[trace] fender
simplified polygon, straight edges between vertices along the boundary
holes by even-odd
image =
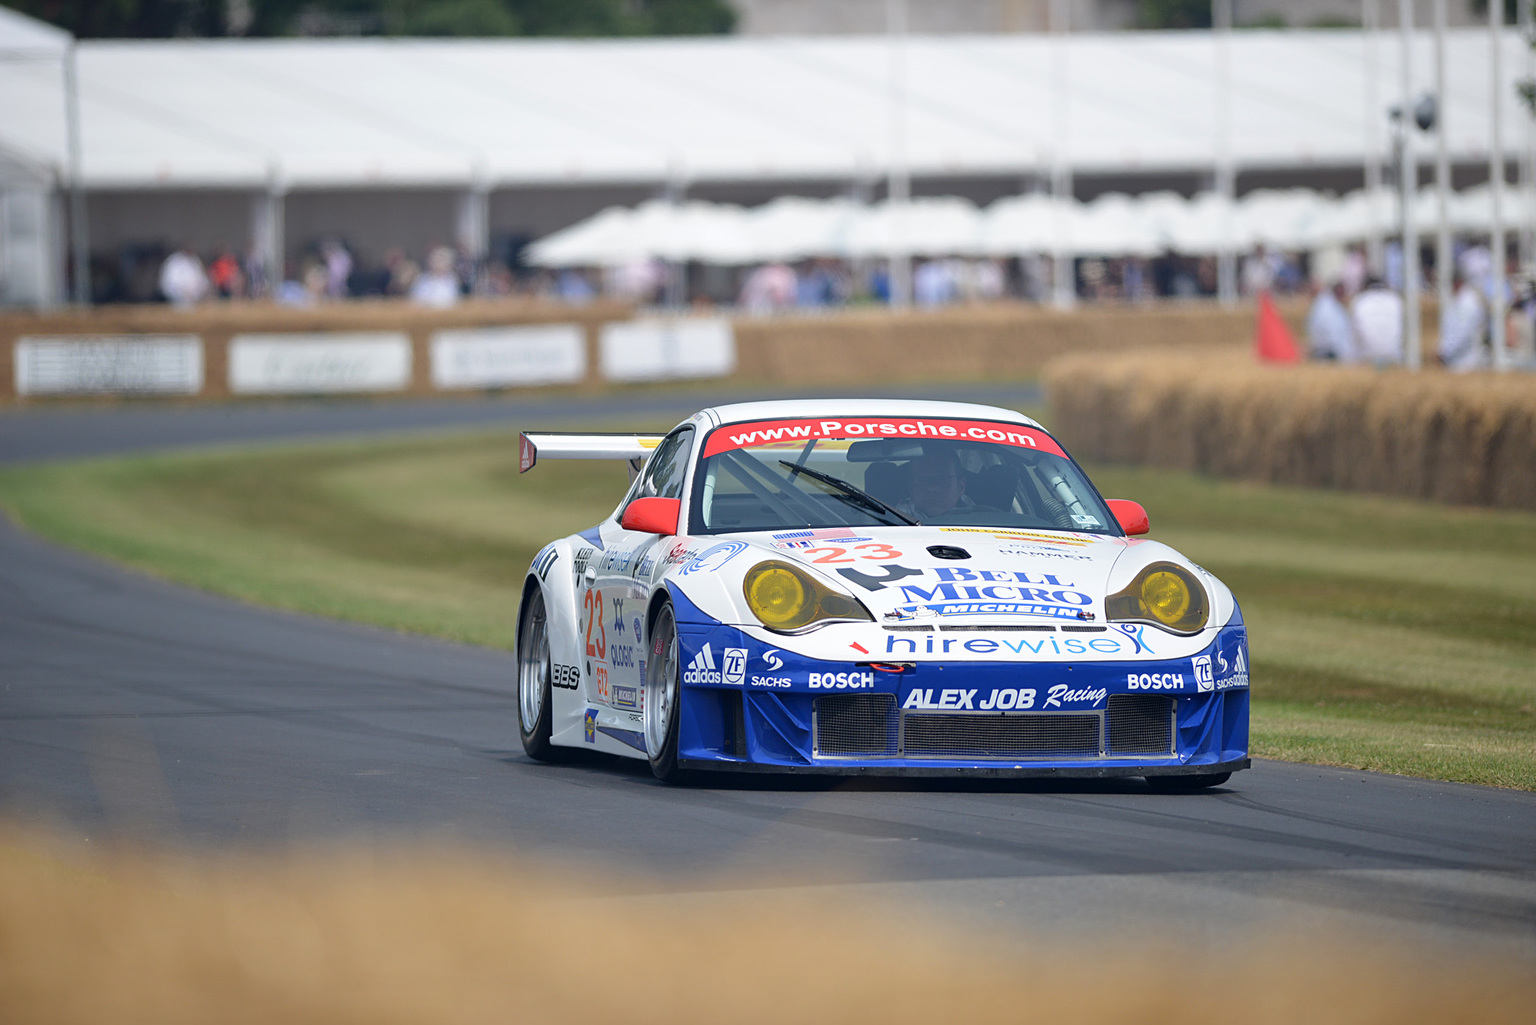
[[[541,586],[545,601],[551,662],[556,665],[579,665],[579,603],[577,597],[574,557],[578,547],[587,544],[581,537],[573,535],[553,542],[535,557],[525,580],[524,596],[530,586]],[[551,687],[551,743],[557,746],[581,745],[583,734],[583,715],[588,702],[583,681],[576,690]],[[521,624],[521,607],[516,621]]]

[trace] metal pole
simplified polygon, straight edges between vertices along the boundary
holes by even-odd
[[[1231,87],[1230,44],[1232,21],[1232,0],[1212,0],[1215,52],[1215,189],[1226,203],[1217,258],[1218,298],[1222,305],[1231,306],[1237,302],[1236,256],[1233,223],[1235,199],[1235,172],[1231,150]]]
[[[1381,228],[1375,216],[1379,207],[1382,185],[1382,169],[1380,135],[1382,112],[1378,94],[1378,56],[1379,14],[1377,0],[1363,0],[1362,7],[1364,90],[1364,185],[1371,217],[1368,223],[1366,236],[1367,262],[1374,273],[1380,273],[1384,268]]]
[[[1528,116],[1521,118],[1524,134],[1520,165],[1521,224],[1519,249],[1522,275],[1536,260],[1536,118]],[[1519,33],[1524,61],[1523,80],[1530,81],[1536,77],[1536,53],[1533,49],[1533,3],[1529,0],[1520,0],[1517,6]]]
[[[72,39],[66,50],[64,61],[64,78],[66,113],[66,133],[72,262],[72,297],[75,304],[88,307],[92,299],[89,265],[89,237],[83,183],[76,43]]]
[[[1436,150],[1437,237],[1436,242],[1436,286],[1442,326],[1450,309],[1452,298],[1454,268],[1448,209],[1451,180],[1447,143],[1446,123],[1447,111],[1445,75],[1446,0],[1434,0],[1435,91],[1437,112],[1435,128]]]
[[[1075,305],[1076,293],[1073,255],[1070,249],[1069,222],[1074,200],[1074,183],[1069,151],[1070,54],[1068,36],[1070,32],[1070,0],[1050,0],[1049,22],[1053,101],[1053,140],[1051,160],[1051,189],[1055,222],[1053,234],[1053,306],[1067,310]]]
[[[894,308],[905,308],[911,303],[911,260],[905,239],[906,215],[910,197],[910,176],[905,149],[906,114],[905,75],[906,0],[887,0],[887,19],[889,54],[889,125],[890,137],[888,201],[891,217],[891,236],[889,252],[889,279],[890,305]]]
[[[1503,200],[1505,172],[1502,132],[1502,78],[1501,41],[1503,22],[1503,5],[1501,0],[1491,0],[1489,4],[1490,82],[1491,93],[1490,108],[1491,126],[1489,168],[1492,225],[1490,246],[1493,266],[1492,293],[1489,297],[1493,367],[1502,372],[1508,368],[1505,315],[1506,243],[1503,221]]]
[[[1413,18],[1413,0],[1399,0],[1399,21],[1401,89],[1401,115],[1399,121],[1401,140],[1399,165],[1401,198],[1401,239],[1403,259],[1403,288],[1404,310],[1403,340],[1406,365],[1413,370],[1419,370],[1422,360],[1418,237],[1414,214],[1417,185],[1417,160],[1414,150],[1415,119],[1412,74]]]

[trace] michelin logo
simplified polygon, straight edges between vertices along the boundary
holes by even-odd
[[[722,683],[722,674],[716,667],[710,644],[706,643],[689,664],[683,675],[683,683],[698,685],[718,684]]]

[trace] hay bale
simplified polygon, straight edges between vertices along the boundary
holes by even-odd
[[[1460,504],[1515,508],[1536,507],[1536,378],[1529,375],[1457,374],[1317,365],[1266,366],[1234,353],[1166,350],[1106,357],[1072,356],[1050,363],[1043,376],[1056,431],[1076,454],[1088,460],[1154,466],[1269,482],[1380,493]]]

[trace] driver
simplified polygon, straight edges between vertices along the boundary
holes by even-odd
[[[926,452],[906,465],[910,479],[911,498],[898,507],[904,513],[925,522],[948,513],[957,508],[970,508],[975,503],[965,495],[966,481],[955,452],[948,449]]]

